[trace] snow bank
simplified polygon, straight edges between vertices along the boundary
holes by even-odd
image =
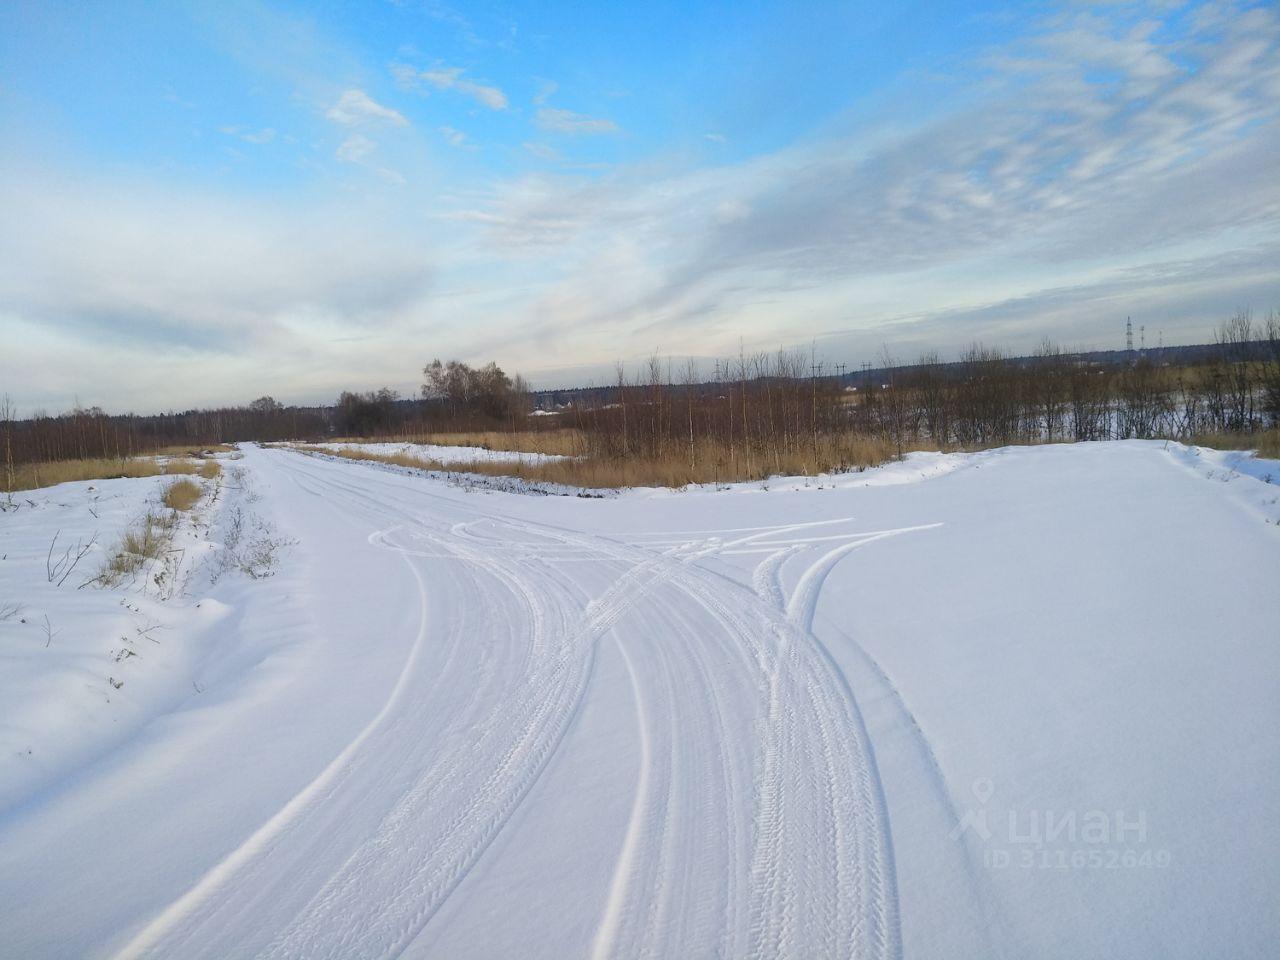
[[[192,514],[179,514],[164,554],[121,581],[105,585],[98,580],[125,532],[148,514],[171,516],[160,500],[173,476],[68,483],[15,496],[16,509],[0,513],[0,806],[1,811],[125,739],[145,723],[191,692],[191,671],[201,652],[191,638],[207,629],[220,615],[212,606],[200,610],[185,594],[189,581],[213,548],[204,535],[220,507],[221,482],[189,478],[205,487],[206,497]]]

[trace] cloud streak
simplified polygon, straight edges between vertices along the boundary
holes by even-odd
[[[1280,306],[1280,177],[1280,14],[1269,6],[1214,4],[1156,23],[1132,5],[1066,7],[1016,42],[984,51],[922,120],[895,115],[877,125],[848,119],[782,148],[747,154],[738,129],[715,134],[715,120],[691,128],[684,146],[603,168],[570,165],[567,143],[593,161],[636,142],[611,120],[551,107],[543,84],[526,111],[511,109],[505,93],[452,66],[392,68],[400,84],[433,94],[423,142],[403,114],[351,86],[306,95],[318,134],[303,159],[318,175],[286,192],[223,193],[195,180],[145,188],[94,167],[0,166],[0,207],[21,229],[0,234],[1,380],[26,403],[47,403],[75,377],[48,374],[48,357],[67,355],[66,369],[106,390],[81,398],[118,406],[155,406],[142,355],[158,350],[173,369],[217,371],[173,401],[236,400],[267,391],[299,400],[326,397],[340,387],[409,386],[423,342],[472,360],[495,359],[530,372],[578,363],[578,372],[654,351],[705,356],[809,342],[854,361],[888,343],[897,351],[956,347],[978,337],[1019,349],[1049,334],[1073,346],[1113,345],[1127,312],[1171,342],[1202,339],[1213,321],[1237,308]],[[226,137],[269,139],[266,129],[225,127]],[[475,148],[463,128],[485,134],[484,152],[451,152]],[[119,376],[92,372],[105,358],[119,365]],[[293,138],[276,136],[273,160]]]
[[[1103,260],[1115,266],[1178,258],[1188,250],[1212,258],[1280,231],[1280,180],[1273,172],[1280,141],[1280,29],[1274,9],[1255,7],[1218,14],[1206,10],[1187,31],[1165,36],[1150,24],[1083,10],[1056,17],[1022,44],[990,56],[984,97],[913,129],[871,140],[863,133],[808,143],[733,165],[659,177],[635,168],[601,178],[529,175],[496,188],[470,215],[497,256],[540,261],[557,280],[528,310],[547,336],[568,336],[571,328],[641,329],[680,342],[675,328],[700,330],[703,349],[745,333],[764,343],[781,336],[794,341],[798,314],[815,326],[874,326],[898,321],[907,302],[952,314],[950,342],[1009,330],[983,326],[984,313],[961,310],[965,302],[986,303],[1002,289],[1025,303],[1029,285],[1092,284]],[[624,269],[636,280],[600,288],[596,276]],[[881,289],[902,299],[887,304]]]
[[[418,70],[412,66],[397,64],[392,67],[393,74],[402,85],[411,88],[426,86],[439,91],[453,91],[473,99],[490,110],[501,111],[508,108],[508,98],[502,90],[495,86],[476,82],[464,76],[465,70],[457,67],[439,66],[424,70]]]
[[[608,118],[595,118],[559,108],[543,107],[536,112],[535,119],[538,126],[552,132],[573,135],[597,135],[612,134],[620,132],[618,125]]]
[[[351,89],[344,92],[335,104],[326,111],[326,118],[341,125],[352,126],[373,123],[385,123],[399,127],[409,126],[409,122],[402,114],[395,110],[377,103],[362,90]]]

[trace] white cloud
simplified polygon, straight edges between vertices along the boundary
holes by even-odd
[[[538,81],[538,86],[532,101],[536,105],[543,105],[559,90],[559,84],[554,81],[544,79]]]
[[[1212,322],[1242,305],[1264,312],[1280,302],[1280,177],[1280,17],[1272,6],[1234,7],[1221,14],[1180,17],[1171,32],[1141,27],[1132,6],[1061,13],[1039,33],[985,62],[984,79],[932,104],[928,119],[799,142],[774,152],[688,170],[669,157],[587,174],[536,137],[523,145],[534,173],[494,183],[415,176],[413,184],[383,166],[377,125],[396,121],[340,103],[341,156],[370,176],[294,202],[212,196],[189,184],[141,192],[104,172],[0,168],[0,206],[23,230],[0,231],[0,381],[25,404],[62,405],[74,396],[120,408],[242,399],[268,391],[299,398],[412,377],[421,343],[527,370],[663,353],[711,355],[777,347],[840,332],[841,360],[873,355],[886,340],[905,356],[918,345],[948,350],[976,337],[1016,348],[1047,334],[1079,346],[1121,329],[1125,312],[1164,332],[1166,342],[1204,338]],[[609,122],[547,108],[535,118],[557,132],[616,132]],[[156,350],[164,352],[165,383],[146,381]],[[447,70],[437,79],[458,93],[465,75]],[[363,350],[331,339],[370,336]],[[411,67],[404,82],[435,88]],[[376,178],[404,185],[395,198]]]
[[[357,165],[365,168],[387,184],[398,187],[406,185],[407,180],[399,171],[371,163],[370,159],[377,149],[377,143],[369,138],[359,133],[354,133],[343,140],[336,149],[335,154],[340,161]]]
[[[523,148],[533,156],[543,161],[559,163],[564,162],[565,158],[562,153],[549,145],[541,142],[537,142],[529,141],[522,144]]]
[[[359,163],[368,157],[376,148],[375,142],[361,134],[353,134],[345,139],[338,147],[336,153],[337,157],[344,162]]]
[[[724,134],[716,132],[708,132],[704,134],[704,138],[709,141],[717,143],[723,143],[727,142],[727,138]]]
[[[611,120],[603,118],[594,118],[563,109],[544,107],[538,110],[535,118],[538,125],[544,129],[557,133],[590,135],[611,134],[619,132],[619,127]]]
[[[1089,311],[1107,310],[1104,296],[1066,297],[1062,289],[1095,289],[1101,267],[1138,271],[1153,263],[1174,263],[1175,277],[1125,280],[1126,310],[1144,297],[1165,307],[1177,298],[1156,293],[1161,285],[1199,310],[1216,300],[1227,313],[1244,302],[1264,310],[1272,304],[1245,299],[1280,286],[1228,254],[1258,244],[1274,252],[1280,239],[1280,179],[1273,175],[1280,142],[1280,14],[1262,7],[1245,8],[1185,36],[1177,26],[1172,38],[1126,20],[1133,12],[1124,6],[1108,13],[1070,11],[992,64],[982,95],[914,127],[803,143],[744,162],[675,174],[635,165],[604,177],[531,175],[502,185],[457,218],[468,217],[494,254],[544,277],[543,293],[526,301],[518,313],[532,343],[553,342],[562,332],[581,360],[649,351],[659,335],[664,350],[718,350],[742,332],[761,346],[802,339],[815,329],[864,327],[947,316],[929,328],[942,348],[979,336],[1002,342],[1025,331],[1071,338],[1070,309],[1049,312],[1047,304],[1078,303]],[[1188,338],[1204,337],[1215,318],[1170,308]],[[605,268],[617,281],[602,291],[596,279]],[[979,307],[1002,300],[1016,306],[1001,312]]]
[[[468,148],[472,147],[466,134],[450,126],[446,125],[439,128],[439,132],[448,144],[457,148]]]
[[[264,128],[258,131],[248,130],[239,126],[227,125],[219,128],[219,132],[229,136],[234,136],[246,142],[259,145],[271,142],[276,136],[276,131],[272,128]]]
[[[408,126],[408,121],[400,112],[375,102],[362,90],[352,89],[343,93],[339,99],[326,113],[327,118],[336,123],[350,126],[373,122],[385,122],[395,126]]]
[[[404,64],[394,64],[391,69],[398,82],[407,87],[426,85],[438,90],[452,90],[472,98],[491,110],[505,110],[508,105],[508,99],[502,90],[495,86],[478,83],[464,77],[463,68],[440,66],[421,71]]]
[[[718,223],[726,225],[745,220],[751,215],[752,209],[740,200],[734,199],[730,199],[720,202],[715,209],[715,218]]]
[[[376,340],[365,371],[370,387],[404,364],[382,354],[404,354],[414,338],[394,332],[418,315],[435,273],[432,239],[413,227],[397,200],[349,194],[330,199],[318,194],[299,204],[139,185],[75,171],[0,168],[0,204],[26,225],[20,238],[0,232],[0,330],[25,343],[24,351],[0,350],[0,382],[25,405],[61,409],[79,395],[117,410],[246,399],[270,389],[299,398],[332,395],[355,368],[341,358],[349,345],[330,346],[329,337],[369,332],[392,341]]]

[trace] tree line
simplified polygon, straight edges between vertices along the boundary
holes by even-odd
[[[41,412],[19,420],[9,396],[0,397],[0,458],[11,464],[106,458],[122,459],[173,446],[207,447],[238,441],[265,442],[320,438],[336,435],[369,437],[436,430],[514,429],[522,425],[529,408],[527,385],[519,375],[509,376],[493,362],[476,368],[459,361],[434,361],[424,369],[420,398],[406,399],[387,386],[370,392],[343,391],[333,406],[287,406],[266,395],[240,406],[149,415],[110,414],[99,407],[80,407],[54,415]]]
[[[1248,434],[1280,426],[1280,315],[1273,314],[1261,325],[1243,312],[1220,325],[1203,362],[1170,366],[1141,353],[1120,366],[1088,360],[1046,340],[1031,357],[1012,357],[997,349],[974,343],[954,363],[928,352],[908,367],[885,355],[875,378],[822,376],[814,357],[797,351],[747,355],[718,363],[711,381],[701,383],[691,363],[677,376],[654,357],[642,374],[628,378],[620,367],[609,402],[561,414],[582,432],[588,455],[605,459],[686,460],[690,475],[705,476],[708,458],[724,476],[753,477],[789,469],[804,471],[849,467],[859,454],[849,438],[875,438],[900,453],[909,447],[970,448],[1019,443],[1165,437],[1184,440],[1207,434]]]
[[[150,415],[110,415],[98,407],[77,407],[68,412],[51,415],[40,411],[28,418],[16,419],[12,400],[6,396],[0,400],[0,425],[6,461],[18,463],[100,458],[125,458],[171,446],[205,447],[238,440],[272,441],[325,433],[329,417],[322,407],[286,407],[266,396],[242,407],[229,407]]]
[[[243,406],[152,415],[111,415],[96,407],[18,420],[7,397],[0,404],[6,464],[106,457],[123,458],[175,445],[206,446],[238,441],[273,441],[344,436],[371,437],[558,426],[576,428],[588,455],[600,459],[683,459],[700,476],[712,460],[717,475],[746,476],[837,467],[848,438],[874,438],[893,446],[976,447],[1009,443],[1163,437],[1182,439],[1213,433],[1251,433],[1280,425],[1280,315],[1273,313],[1261,324],[1242,312],[1217,327],[1213,347],[1200,362],[1171,365],[1140,355],[1121,365],[1092,362],[1047,341],[1030,357],[1015,357],[976,343],[952,363],[931,352],[907,366],[885,355],[875,379],[822,376],[812,353],[781,350],[718,361],[710,380],[690,361],[677,370],[655,356],[640,374],[628,377],[619,365],[613,385],[549,417],[531,417],[527,384],[492,363],[474,367],[456,360],[427,363],[418,397],[405,399],[388,387],[368,392],[343,391],[333,406],[286,406],[265,395]]]
[[[1030,358],[1012,358],[977,344],[964,351],[958,364],[943,365],[936,355],[927,355],[907,370],[889,370],[884,381],[866,392],[851,410],[852,428],[879,433],[901,444],[929,442],[944,446],[988,446],[992,444],[1162,437],[1183,440],[1206,434],[1248,434],[1280,425],[1280,315],[1273,313],[1262,326],[1255,323],[1248,313],[1239,313],[1216,328],[1214,349],[1202,363],[1170,366],[1142,354],[1119,367],[1085,362],[1046,340]]]

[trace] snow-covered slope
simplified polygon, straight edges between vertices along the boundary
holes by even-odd
[[[208,630],[175,629],[165,643],[199,648],[184,697],[155,696],[150,720],[108,744],[86,731],[84,753],[0,812],[0,944],[18,956],[314,957],[681,956],[1269,956],[1280,931],[1274,872],[1280,834],[1268,812],[1280,788],[1280,726],[1274,693],[1280,676],[1280,487],[1266,481],[1270,466],[1151,442],[1010,449],[963,457],[924,456],[851,477],[589,500],[461,489],[419,476],[274,450],[245,451],[253,510],[286,548],[272,577],[193,578],[174,604],[223,612]],[[16,580],[0,565],[0,603]],[[13,513],[0,518],[6,545],[15,530]]]
[[[172,476],[69,483],[14,495],[12,508],[0,514],[0,736],[0,811],[115,745],[191,692],[191,675],[205,650],[197,639],[223,612],[217,604],[197,606],[184,601],[185,587],[213,549],[206,534],[218,518],[224,495],[224,481],[192,479],[206,489],[202,503],[189,515],[164,509],[160,499]],[[161,555],[118,582],[102,584],[107,562],[117,552],[122,535],[148,515],[175,520]]]

